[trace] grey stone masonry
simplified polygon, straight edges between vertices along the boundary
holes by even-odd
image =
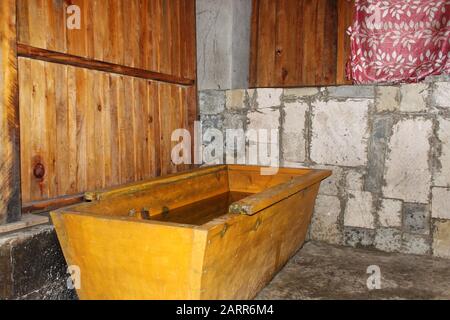
[[[450,258],[450,77],[430,78],[423,83],[385,86],[356,86],[238,90],[201,93],[200,110],[204,110],[204,120],[208,127],[216,123],[223,132],[230,128],[239,128],[244,130],[279,129],[279,143],[280,165],[287,167],[325,168],[333,171],[333,176],[322,183],[309,235],[312,240],[355,247],[371,247],[382,251],[424,255],[432,254],[439,257]],[[255,143],[250,136],[247,140],[247,144]]]
[[[0,236],[0,300],[20,299],[41,300],[70,300],[77,299],[76,293],[72,290],[69,290],[67,285],[68,281],[67,265],[64,258],[58,241],[53,226],[49,225],[43,225]]]

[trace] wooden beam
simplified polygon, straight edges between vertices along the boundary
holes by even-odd
[[[17,39],[16,18],[16,0],[2,0],[0,7],[0,225],[20,220],[21,216],[20,173],[20,156],[18,94],[18,84],[17,61],[16,43]]]
[[[67,196],[51,199],[26,203],[23,204],[22,211],[25,214],[30,213],[34,213],[47,212],[76,204],[80,203],[84,201],[84,194],[79,194],[77,195]]]
[[[182,77],[135,68],[96,60],[78,56],[42,49],[19,43],[17,46],[18,55],[24,57],[55,63],[74,66],[88,69],[123,75],[149,80],[157,81],[186,86],[191,86],[195,84],[195,80]]]

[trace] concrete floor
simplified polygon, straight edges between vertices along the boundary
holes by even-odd
[[[270,299],[303,300],[312,299],[450,299],[450,260],[439,259],[428,257],[397,254],[391,254],[374,251],[339,247],[323,244],[310,242],[298,253],[263,291],[256,298],[260,300]],[[374,265],[379,266],[381,271],[381,290],[368,290],[367,281],[370,276],[367,272],[367,268]]]

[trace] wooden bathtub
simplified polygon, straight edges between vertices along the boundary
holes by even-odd
[[[298,250],[304,242],[321,181],[331,175],[329,171],[301,169],[280,169],[277,175],[261,176],[259,167],[236,166],[231,165],[205,168],[96,193],[87,193],[86,198],[92,201],[56,211],[51,214],[66,260],[70,266],[78,266],[81,271],[81,288],[77,291],[80,299],[252,299],[260,291]]]

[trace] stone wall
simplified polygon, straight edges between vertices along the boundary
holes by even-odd
[[[48,225],[44,225],[23,230],[18,232],[0,236],[0,300],[11,299],[30,299],[67,300],[76,299],[76,295],[74,291],[67,289],[67,266],[59,245],[53,226]]]
[[[423,83],[397,86],[349,86],[316,88],[200,91],[200,110],[204,130],[214,127],[225,132],[227,128],[260,129],[280,128],[279,148],[282,166],[333,169],[334,175],[322,184],[310,232],[310,239],[324,242],[355,247],[371,247],[384,251],[436,256],[450,258],[450,82],[447,77],[430,79]]]

